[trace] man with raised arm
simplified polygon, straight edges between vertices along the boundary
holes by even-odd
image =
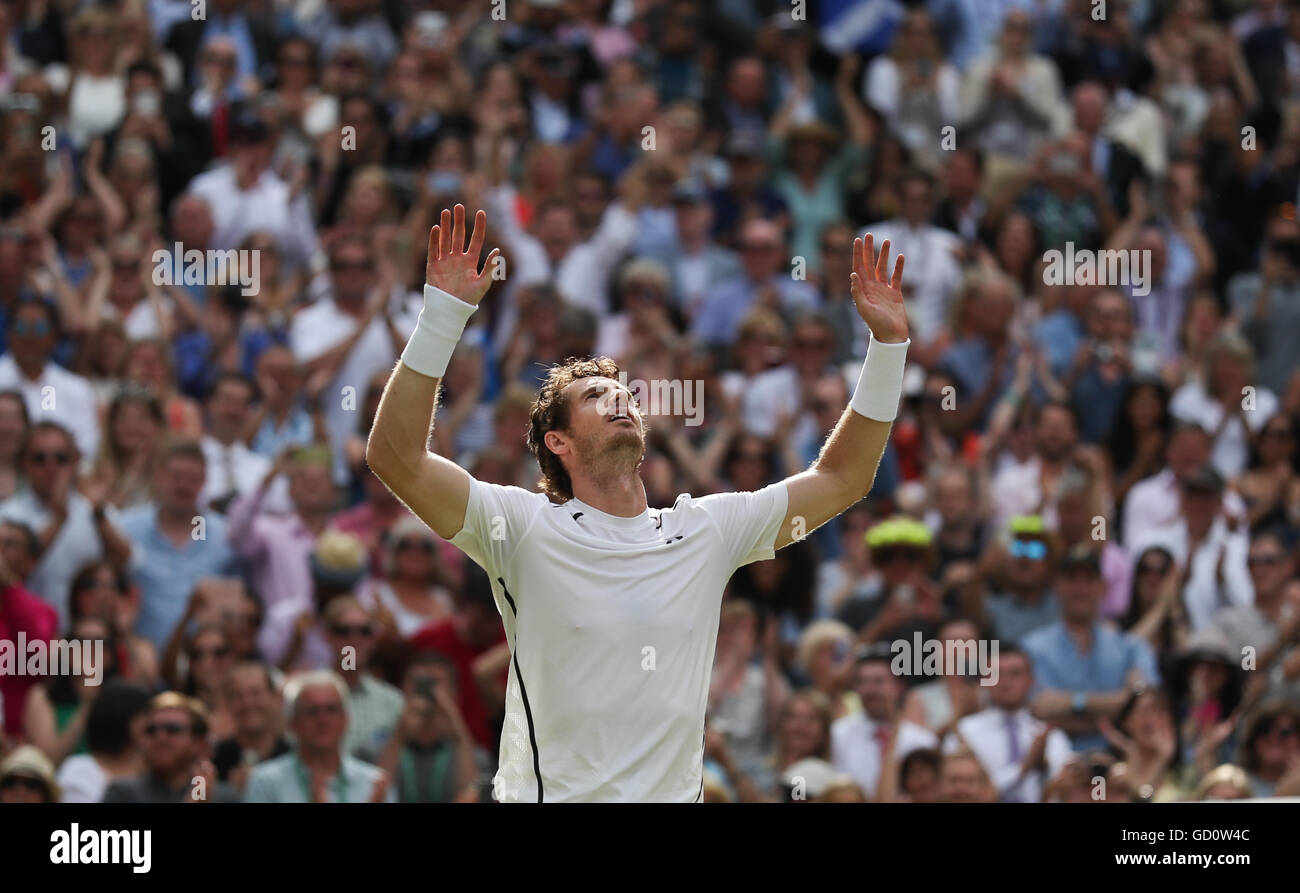
[[[888,241],[876,257],[870,235],[855,241],[851,289],[858,311],[873,335],[854,396],[811,469],[755,492],[678,497],[670,508],[650,508],[638,469],[645,452],[645,426],[640,411],[609,358],[574,360],[552,368],[532,408],[528,442],[542,469],[541,493],[480,482],[427,447],[439,384],[459,335],[489,286],[494,249],[479,270],[487,215],[478,211],[466,251],[465,209],[459,204],[430,231],[423,307],[416,330],[386,386],[368,443],[367,460],[378,477],[437,533],[451,541],[488,572],[512,652],[495,796],[502,801],[569,802],[652,801],[701,802],[705,715],[723,589],[735,570],[801,538],[868,494],[898,406],[909,333],[900,286],[903,257],[888,271]]]

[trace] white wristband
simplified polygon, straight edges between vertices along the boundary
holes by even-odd
[[[434,286],[426,284],[424,288],[424,306],[419,315],[416,328],[401,356],[402,362],[414,371],[429,377],[440,378],[444,375],[451,356],[470,317],[477,308]]]
[[[896,417],[901,395],[906,356],[910,340],[899,343],[881,343],[872,335],[869,341],[867,354],[856,389],[850,402],[850,407],[856,412],[868,418],[880,421],[893,421]]]

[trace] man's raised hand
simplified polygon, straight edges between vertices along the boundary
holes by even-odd
[[[469,304],[478,305],[492,281],[488,272],[500,250],[494,248],[487,257],[481,272],[478,263],[486,235],[486,214],[482,209],[477,212],[466,250],[465,207],[458,203],[453,210],[443,209],[439,223],[432,227],[429,238],[426,271],[426,282]]]
[[[886,343],[901,343],[908,339],[908,326],[901,287],[904,257],[898,256],[891,280],[888,273],[889,240],[884,240],[878,258],[873,251],[873,236],[868,232],[864,238],[855,238],[853,252],[853,271],[851,275],[851,292],[859,313],[877,340]]]

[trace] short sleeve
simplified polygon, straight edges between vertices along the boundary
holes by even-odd
[[[736,568],[755,561],[774,558],[776,536],[788,510],[788,491],[783,481],[757,491],[713,494],[695,501],[695,505],[705,510],[719,531],[731,565]]]
[[[462,529],[450,541],[492,576],[499,575],[536,516],[549,502],[544,494],[530,492],[518,487],[490,484],[471,478],[470,492]]]

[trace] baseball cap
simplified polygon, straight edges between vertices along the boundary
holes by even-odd
[[[932,542],[933,536],[929,528],[922,522],[903,516],[896,516],[872,526],[865,534],[865,544],[872,549],[895,545],[911,546],[920,549],[928,548]]]

